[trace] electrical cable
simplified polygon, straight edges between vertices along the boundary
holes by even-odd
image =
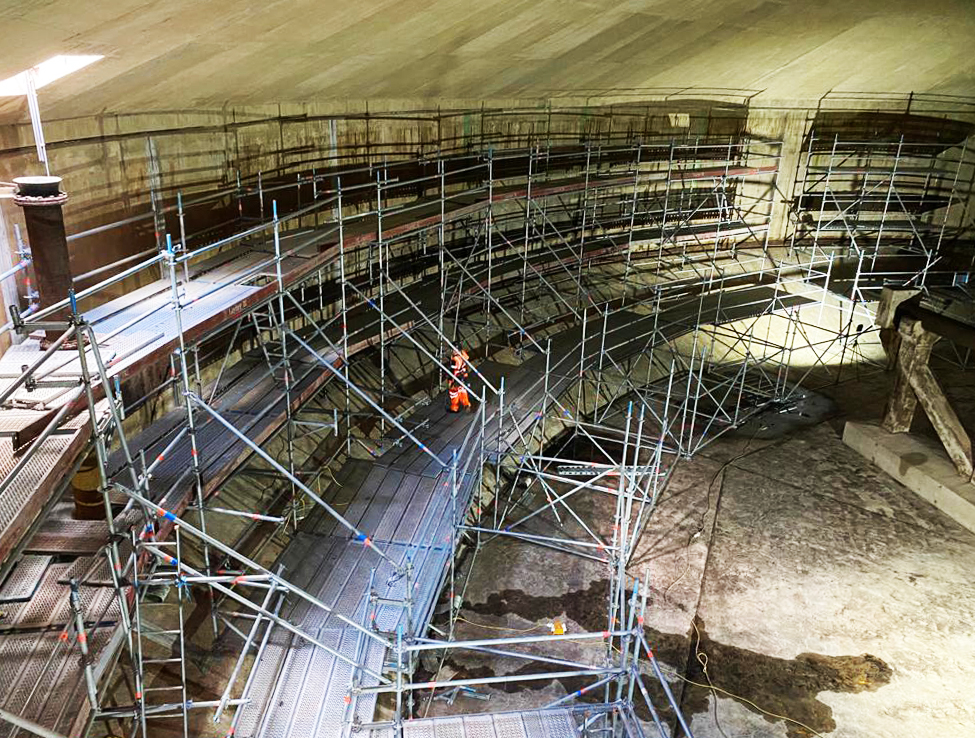
[[[718,492],[719,501],[724,479],[724,474],[728,467],[745,457],[769,447],[767,446],[750,450],[748,449],[763,426],[757,421],[756,426],[741,452],[721,464],[712,477],[707,488],[706,506],[701,515],[697,528],[688,539],[685,545],[685,553],[693,540],[704,531],[706,518],[711,508],[712,493],[720,476],[721,481]],[[700,634],[695,617],[692,621],[696,638],[694,649],[695,656],[708,683],[707,685],[698,684],[675,672],[673,673],[686,682],[704,688],[712,689],[712,693],[720,691],[753,705],[762,712],[772,715],[744,698],[732,694],[715,686],[712,681],[708,672],[708,656],[700,649]],[[670,590],[685,577],[690,567],[690,556],[685,554],[685,566],[680,575],[664,588],[662,595],[666,599]],[[714,705],[714,718],[715,726],[723,738],[728,738],[720,724],[717,712],[717,701]],[[775,716],[797,724],[819,736],[820,734],[799,722],[783,716]],[[784,442],[784,438],[771,446]]]
[[[695,619],[691,621],[695,632],[695,657],[698,662],[707,681],[710,689],[714,692],[715,688],[708,672],[708,656],[700,649],[700,633]],[[714,711],[714,719],[715,725],[718,731],[724,738],[728,738],[720,724],[718,717],[717,700],[716,698],[713,705]]]
[[[818,738],[826,738],[823,734],[798,720],[764,709],[749,699],[736,694],[717,686],[703,684],[690,679],[674,671],[668,670],[672,675],[685,682],[694,686],[719,692],[731,698],[749,705],[767,716],[783,720],[796,725],[802,728]]]
[[[715,692],[719,692],[731,698],[749,705],[765,715],[794,724],[802,728],[817,738],[826,738],[823,734],[798,720],[764,709],[749,699],[714,685],[706,671],[707,655],[699,651],[699,647],[695,649],[699,655],[704,657],[702,668],[708,680],[708,685],[689,679],[677,671],[661,664],[662,670],[688,684],[704,689],[709,689]],[[619,648],[613,646],[614,651],[622,653]],[[722,729],[718,726],[719,730],[725,735]],[[696,623],[694,629],[697,633]]]
[[[459,615],[457,615],[455,619],[481,628],[504,632],[519,633],[528,633],[537,630],[546,628],[547,626],[543,624],[534,626],[526,629],[519,629],[495,626],[471,621]]]

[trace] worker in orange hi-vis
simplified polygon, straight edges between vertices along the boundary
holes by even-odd
[[[450,363],[451,376],[448,385],[448,392],[450,400],[450,412],[459,412],[461,408],[468,410],[472,409],[468,393],[464,384],[468,376],[468,368],[469,354],[462,348],[452,352]]]
[[[457,413],[462,409],[471,410],[471,401],[468,395],[466,386],[468,361],[472,358],[463,348],[452,352],[450,358],[450,378],[447,383],[447,392],[450,399],[450,412]]]
[[[448,382],[448,390],[449,404],[448,408],[449,412],[454,413],[459,412],[460,406],[460,387],[452,380]]]

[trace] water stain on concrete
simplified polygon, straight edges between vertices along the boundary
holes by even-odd
[[[592,582],[588,588],[571,592],[557,596],[538,596],[516,589],[507,589],[490,594],[485,602],[478,604],[464,603],[465,608],[476,613],[495,616],[513,614],[532,620],[556,617],[563,613],[567,617],[588,630],[604,630],[608,618],[607,600],[609,581],[604,578]]]
[[[836,729],[831,707],[818,699],[821,692],[857,693],[876,690],[889,683],[893,671],[883,660],[870,654],[843,656],[803,653],[792,659],[782,659],[710,639],[703,620],[697,619],[687,636],[668,634],[645,628],[645,635],[660,662],[684,672],[688,681],[706,685],[709,677],[714,687],[742,698],[739,703],[770,721],[785,723],[789,738],[807,738],[811,733],[797,724],[758,710],[756,704],[769,713],[790,718],[820,733],[828,733]],[[508,589],[490,595],[485,603],[465,603],[463,607],[473,613],[496,616],[515,615],[534,621],[558,617],[561,613],[587,630],[605,629],[608,580],[594,581],[587,589],[568,592],[559,596],[536,596],[520,590]],[[682,688],[675,689],[682,709],[687,717],[708,711],[710,689],[685,682]],[[652,699],[665,722],[672,723],[673,715],[658,684],[652,678],[645,680]],[[462,669],[465,676],[480,677],[494,675],[489,666]],[[567,691],[579,689],[591,679],[563,679],[562,684]],[[650,715],[642,701],[638,698],[634,706],[640,719],[650,721]],[[602,701],[602,689],[583,697],[588,701]],[[518,689],[543,687],[545,683],[530,682],[517,685]],[[518,671],[526,673],[538,672],[537,665],[528,664]]]
[[[915,452],[913,453],[908,453],[901,456],[899,470],[902,475],[907,473],[911,467],[919,466],[928,461],[928,457],[925,453]]]
[[[708,635],[702,622],[699,618],[695,623],[701,640],[692,632],[687,679],[706,685],[708,675],[715,687],[742,697],[760,706],[767,711],[803,723],[817,732],[828,733],[836,729],[831,708],[817,699],[820,692],[857,693],[876,690],[889,683],[893,671],[883,660],[870,654],[855,656],[830,656],[813,653],[801,653],[794,659],[783,659],[714,641]],[[709,689],[687,684],[683,694],[682,707],[690,714],[707,711]],[[811,733],[794,723],[785,721],[789,738],[804,738]],[[740,701],[746,707],[773,722],[778,720]],[[696,658],[697,651],[706,655],[707,676],[700,659]]]

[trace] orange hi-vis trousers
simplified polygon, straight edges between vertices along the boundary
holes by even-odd
[[[466,389],[459,385],[455,384],[451,384],[449,388],[449,410],[454,413],[459,412],[461,408],[468,409],[471,407],[470,401]]]

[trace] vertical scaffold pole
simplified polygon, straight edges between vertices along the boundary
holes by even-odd
[[[495,468],[495,489],[493,503],[493,518],[494,528],[497,529],[499,523],[498,518],[499,507],[498,502],[498,494],[501,484],[502,453],[503,439],[502,429],[504,424],[505,398],[505,377],[501,376],[499,383],[498,402],[497,425],[497,438]]]
[[[341,297],[342,358],[342,369],[348,378],[348,315],[346,265],[346,260],[344,236],[343,195],[341,177],[337,177],[337,207],[338,234],[339,246],[339,261]],[[351,436],[352,424],[350,387],[346,382],[344,387],[345,401],[346,429],[346,453],[351,455]]]
[[[525,326],[525,312],[527,281],[528,261],[528,252],[531,224],[533,164],[535,153],[534,147],[529,148],[528,161],[527,184],[525,202],[525,212],[522,278],[520,308],[519,326]]]
[[[394,729],[396,738],[401,738],[403,734],[402,719],[403,687],[403,672],[404,668],[403,655],[403,624],[398,624],[396,634],[396,689],[395,696],[396,702],[394,720]]]
[[[385,296],[385,277],[386,271],[383,237],[383,183],[385,176],[385,168],[381,174],[377,169],[376,176],[377,226],[376,241],[378,256],[378,281],[379,315],[380,384],[380,406],[385,408],[386,386],[386,357],[385,324],[386,319],[384,306]],[[385,440],[386,430],[386,423],[385,418],[381,416],[380,421],[380,430],[379,447],[382,448]]]
[[[545,357],[546,361],[545,368],[545,373],[543,379],[543,394],[541,400],[540,419],[540,448],[544,448],[546,441],[545,433],[546,427],[546,417],[548,409],[549,391],[549,380],[551,368],[551,339],[548,339],[546,347]]]
[[[457,450],[453,449],[449,471],[449,483],[451,491],[451,518],[450,539],[451,551],[455,553],[457,542],[457,529],[460,522],[457,518],[457,471],[458,467]],[[455,616],[454,612],[456,595],[455,590],[456,574],[455,563],[456,555],[450,555],[450,583],[449,622],[448,627],[449,639],[453,639]]]
[[[440,295],[440,308],[438,312],[439,358],[445,357],[445,343],[444,320],[446,308],[445,242],[445,187],[446,181],[444,163],[442,157],[438,156],[439,191],[440,203],[440,216],[438,228],[438,251]],[[442,376],[438,383],[438,387],[443,387],[446,381],[446,376]]]
[[[582,214],[581,227],[579,237],[579,250],[577,270],[577,294],[576,301],[578,309],[583,307],[582,295],[583,293],[583,268],[585,249],[588,206],[588,195],[590,176],[591,145],[587,140],[586,147],[586,154],[585,175],[581,206]]]
[[[185,226],[185,213],[183,205],[182,193],[180,190],[177,194],[177,201],[178,219],[180,234],[180,239],[179,252],[184,254],[188,251],[186,227]],[[185,282],[189,282],[189,272],[188,259],[184,263],[183,276]]]
[[[627,411],[618,475],[619,479],[612,539],[612,548],[615,558],[613,562],[615,571],[610,579],[609,608],[607,630],[611,632],[617,630],[616,624],[622,613],[621,601],[624,597],[626,557],[624,549],[626,537],[625,520],[627,485],[627,465],[628,443],[632,419],[633,405],[630,401]],[[613,638],[608,638],[607,643],[607,659],[611,662],[613,658]],[[605,686],[605,701],[610,702],[610,684]]]
[[[585,349],[587,335],[587,314],[588,308],[583,309],[581,328],[580,353],[578,375],[577,399],[576,403],[575,416],[577,423],[583,415],[583,404],[584,396],[583,391],[584,383],[585,361],[586,358]],[[577,424],[573,436],[579,433]]]
[[[204,506],[202,473],[200,464],[194,412],[190,398],[191,391],[189,373],[186,357],[186,346],[182,323],[182,302],[180,298],[177,277],[176,263],[177,259],[172,247],[171,237],[167,233],[167,258],[170,275],[171,294],[178,344],[177,349],[180,379],[182,383],[183,401],[187,422],[187,427],[191,448],[191,462],[194,480],[196,505],[200,530],[206,533],[206,526]],[[204,539],[203,546],[204,570],[207,577],[211,577],[211,567],[209,545]],[[208,589],[211,602],[211,619],[215,637],[218,633],[215,604],[212,587]]]
[[[280,224],[278,217],[277,201],[272,201],[273,230],[273,242],[275,257],[275,270],[277,286],[278,328],[283,372],[285,411],[285,431],[287,446],[287,455],[288,469],[292,479],[296,476],[294,445],[295,436],[291,394],[292,388],[292,376],[287,339],[287,323],[285,307],[285,293],[281,263]],[[297,528],[298,520],[298,491],[294,482],[290,480],[291,492],[291,508],[293,525]]]
[[[188,737],[188,715],[189,707],[186,678],[185,643],[184,608],[185,600],[188,596],[188,586],[183,577],[180,565],[183,559],[181,538],[179,525],[175,527],[176,570],[175,579],[177,592],[178,614],[178,631],[180,682],[181,705],[180,709],[182,716],[183,734],[184,738]]]
[[[656,273],[658,277],[663,266],[664,262],[663,250],[664,244],[668,239],[667,234],[667,222],[669,210],[674,161],[675,143],[672,137],[669,144],[669,152],[664,191],[664,196],[661,219],[661,228],[659,236],[658,254],[656,268]]]
[[[639,177],[642,158],[642,143],[637,141],[637,153],[634,171],[634,178],[632,195],[631,200],[631,208],[628,232],[628,237],[626,259],[624,272],[623,287],[622,305],[625,305],[628,292],[628,282],[631,268],[632,254],[633,249],[635,218],[638,203],[639,187]]]
[[[235,195],[237,203],[237,211],[238,221],[241,226],[243,223],[243,191],[241,181],[240,169],[235,169],[236,179]]]
[[[475,514],[478,520],[478,526],[480,525],[481,507],[483,496],[484,474],[484,467],[487,457],[486,447],[487,443],[486,406],[487,388],[483,387],[480,400],[480,422],[481,426],[479,444],[479,462],[476,467],[478,471],[478,478],[475,488],[477,496],[472,499],[475,506]],[[480,533],[478,533],[478,542],[480,539]]]
[[[630,670],[628,666],[632,643],[630,642],[636,639],[631,636],[635,626],[635,618],[637,609],[636,605],[640,580],[636,578],[633,588],[629,603],[628,611],[626,615],[627,620],[626,633],[621,640],[620,652],[619,656],[620,660],[620,674],[627,675]],[[624,678],[617,679],[616,701],[621,702],[623,694]],[[629,699],[632,700],[632,694]]]
[[[135,680],[136,686],[135,698],[142,738],[148,738],[146,715],[145,674],[142,666],[144,659],[142,632],[141,603],[142,591],[140,587],[138,564],[138,540],[134,531],[130,531],[131,546],[130,563],[133,596],[136,655]]]
[[[486,296],[484,302],[484,323],[485,336],[489,335],[491,293],[493,277],[493,194],[494,188],[493,165],[493,152],[489,150],[488,155],[488,203],[486,214],[487,268],[487,275]]]

